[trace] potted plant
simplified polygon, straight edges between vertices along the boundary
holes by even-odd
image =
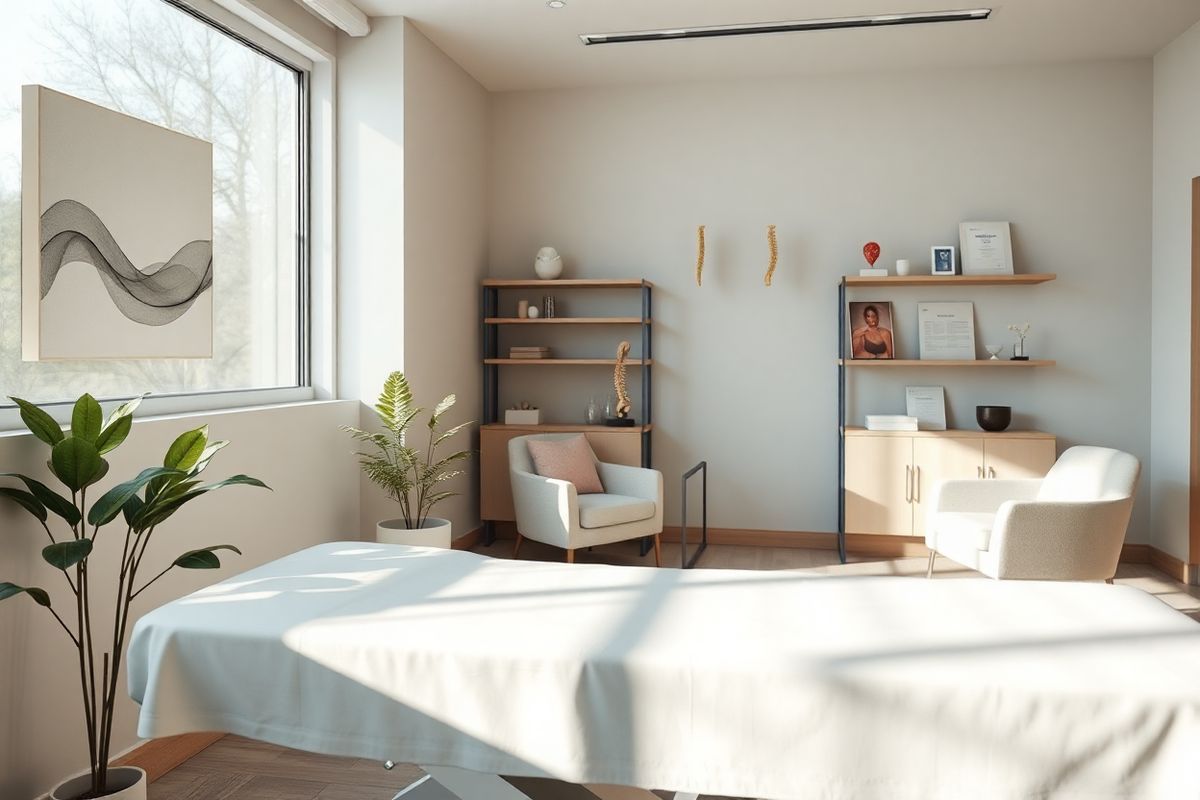
[[[377,540],[381,542],[450,548],[453,528],[449,520],[431,517],[430,513],[435,504],[458,493],[438,489],[438,485],[463,473],[450,468],[456,463],[470,458],[472,451],[459,451],[443,458],[437,458],[437,449],[443,442],[474,423],[466,422],[443,431],[439,429],[442,416],[455,404],[455,394],[447,395],[434,409],[427,422],[429,437],[425,452],[407,443],[409,427],[424,410],[414,405],[411,390],[404,375],[397,371],[388,376],[375,408],[384,432],[371,432],[351,427],[344,428],[356,440],[373,445],[374,452],[359,452],[360,463],[366,476],[401,506],[402,518],[380,521],[377,525]]]
[[[104,456],[122,444],[130,433],[133,414],[142,398],[122,404],[105,419],[99,402],[86,393],[75,403],[68,433],[44,410],[22,399],[12,397],[29,432],[50,448],[49,470],[67,491],[62,493],[33,478],[17,473],[0,473],[21,482],[26,487],[0,486],[0,495],[36,517],[50,542],[42,551],[43,560],[62,573],[74,610],[61,615],[52,605],[50,593],[43,588],[0,582],[0,601],[23,593],[49,612],[76,649],[89,753],[89,771],[58,786],[50,795],[51,800],[81,800],[85,798],[145,800],[146,775],[139,767],[108,767],[122,656],[132,608],[135,598],[173,569],[212,569],[220,566],[218,550],[241,551],[226,543],[184,552],[163,570],[147,578],[141,569],[154,532],[185,504],[218,488],[238,484],[268,488],[261,481],[241,474],[213,483],[203,483],[198,476],[227,441],[208,442],[207,426],[181,434],[169,447],[161,467],[148,467],[89,502],[92,487],[105,477],[110,467]],[[116,521],[125,528],[118,576],[98,576],[89,569],[89,561],[102,528]],[[100,592],[116,594],[117,601],[109,629],[92,616],[92,597]],[[109,547],[121,544],[120,534],[103,537]]]

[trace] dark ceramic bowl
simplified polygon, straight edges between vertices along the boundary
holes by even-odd
[[[1000,432],[1006,430],[1011,422],[1012,409],[1008,406],[1000,406],[982,405],[976,407],[976,420],[981,429],[988,432]]]

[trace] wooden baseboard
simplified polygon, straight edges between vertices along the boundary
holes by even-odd
[[[482,542],[483,529],[481,525],[452,540],[451,547],[456,550],[471,550]]]
[[[775,547],[832,550],[837,548],[836,533],[827,532],[716,528],[710,527],[708,533],[709,544],[757,547]],[[929,551],[925,546],[923,537],[880,534],[847,533],[846,538],[847,552],[858,555],[886,558],[927,556]],[[1123,546],[1120,561],[1124,563],[1149,564],[1173,579],[1187,584],[1198,566],[1189,564],[1148,544],[1131,543]],[[497,539],[512,539],[515,532],[514,523],[500,522],[495,524]],[[664,526],[662,537],[664,542],[679,542],[681,538],[679,526]],[[482,542],[482,529],[478,529],[455,541],[456,549],[459,542],[473,535],[475,544]],[[700,534],[699,529],[689,526],[689,542],[697,542]]]
[[[149,740],[112,762],[114,766],[136,766],[142,768],[147,774],[148,781],[153,782],[199,753],[224,737],[225,733],[194,733]]]

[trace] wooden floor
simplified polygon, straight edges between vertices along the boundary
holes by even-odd
[[[149,800],[389,800],[424,773],[411,765],[398,765],[390,772],[377,762],[326,756],[293,751],[229,735],[150,785]],[[926,563],[925,558],[855,559],[844,565],[838,563],[835,551],[712,545],[703,555],[698,567],[771,570],[798,569],[813,573],[848,575],[899,575],[923,579]],[[1138,587],[1193,618],[1200,619],[1200,588],[1183,585],[1149,566],[1132,564],[1120,567],[1116,582]],[[636,543],[620,543],[577,553],[577,562],[653,566],[653,555],[639,556]],[[562,560],[563,551],[528,540],[522,546],[521,559]],[[976,574],[939,558],[935,578],[950,579]],[[479,548],[479,552],[502,558],[510,557],[512,542],[503,540],[488,548]],[[679,564],[679,545],[663,544],[664,565]]]

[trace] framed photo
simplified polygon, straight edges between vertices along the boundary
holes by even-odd
[[[957,267],[955,246],[945,246],[935,246],[931,248],[931,271],[933,275],[956,275]]]
[[[895,359],[892,304],[887,301],[855,301],[848,303],[848,312],[847,316],[850,345],[850,358],[855,359]]]
[[[960,244],[962,252],[962,270],[964,275],[1014,275],[1011,239],[1011,227],[1009,222],[966,222],[960,224]]]

